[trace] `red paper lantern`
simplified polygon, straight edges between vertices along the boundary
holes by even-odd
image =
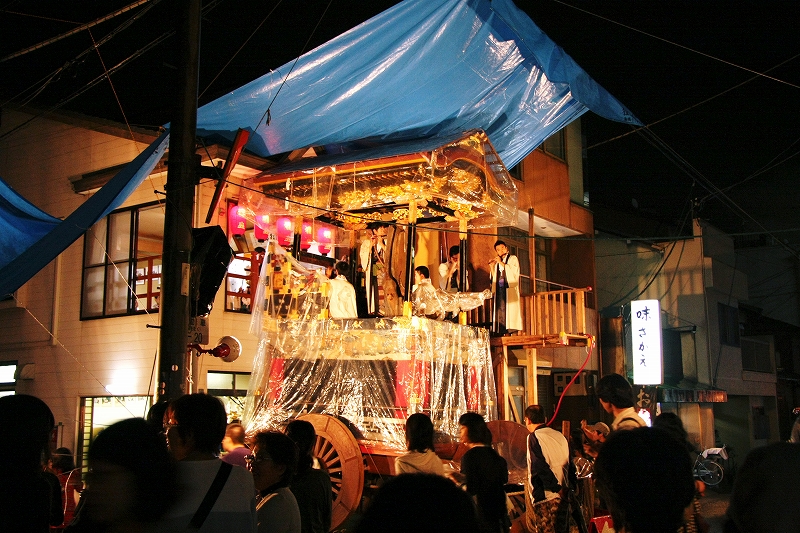
[[[311,223],[307,222],[303,222],[302,226],[301,243],[300,248],[304,251],[308,251],[311,245],[313,238],[312,227]]]
[[[255,217],[254,233],[255,237],[258,241],[262,241],[267,240],[269,235],[267,230],[268,230],[270,219],[269,215],[259,215]]]
[[[280,217],[277,221],[276,232],[279,245],[286,247],[291,246],[293,241],[293,225],[291,217]]]
[[[333,240],[333,231],[330,227],[324,226],[320,226],[317,231],[317,241],[319,250],[322,255],[326,255],[329,254],[332,248],[331,244]]]
[[[228,214],[228,223],[229,233],[232,235],[242,235],[245,233],[247,220],[242,214],[245,210],[240,209],[238,205],[230,207]]]

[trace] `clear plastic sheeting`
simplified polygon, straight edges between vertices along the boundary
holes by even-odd
[[[328,300],[324,284],[317,276],[294,270],[288,285],[277,286],[271,265],[278,260],[285,266],[293,265],[290,257],[272,253],[274,261],[266,261],[256,295],[251,331],[258,333],[259,341],[243,417],[248,432],[279,427],[288,420],[307,413],[327,414],[344,421],[361,443],[379,448],[405,450],[404,423],[409,414],[423,412],[431,416],[440,439],[458,441],[458,417],[466,411],[480,412],[489,420],[496,419],[496,394],[491,363],[489,336],[487,330],[419,317],[403,317],[364,319],[326,319],[324,310]]]
[[[422,316],[443,320],[448,313],[456,314],[462,311],[468,311],[483,305],[484,300],[492,298],[491,290],[487,289],[481,292],[450,293],[434,287],[428,279],[416,286],[412,294],[412,308],[414,316]]]
[[[414,140],[338,154],[304,158],[294,162],[278,166],[246,182],[241,192],[238,205],[250,217],[267,214],[274,218],[283,215],[303,215],[325,219],[346,228],[360,228],[373,221],[408,221],[411,202],[415,204],[416,218],[421,224],[454,223],[464,219],[473,227],[515,224],[517,213],[517,187],[484,131],[476,130],[445,138]]]

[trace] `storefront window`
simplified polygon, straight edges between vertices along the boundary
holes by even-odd
[[[0,362],[0,396],[12,395],[15,394],[17,364],[15,360],[11,362]]]

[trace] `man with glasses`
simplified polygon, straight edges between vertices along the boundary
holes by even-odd
[[[180,488],[180,498],[167,515],[168,531],[183,531],[189,528],[204,532],[235,533],[254,533],[256,529],[255,506],[255,489],[252,475],[244,468],[227,464],[218,459],[217,455],[226,432],[227,416],[223,405],[217,398],[203,394],[190,394],[181,397],[171,402],[164,418],[164,430],[171,455],[177,462],[178,480]]]

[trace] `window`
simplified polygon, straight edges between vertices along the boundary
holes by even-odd
[[[10,362],[0,362],[0,396],[12,395],[15,394],[16,378],[17,363],[15,360]]]
[[[740,346],[738,308],[718,303],[719,338],[721,344],[732,346]]]
[[[522,163],[521,162],[516,165],[510,169],[508,169],[508,172],[511,177],[518,181],[523,181]]]
[[[508,246],[510,254],[515,255],[519,261],[520,271],[519,289],[521,295],[528,295],[532,294],[531,268],[529,254],[529,241],[527,233],[513,227],[503,227],[498,229],[498,233],[499,239],[504,241]]]
[[[564,130],[562,129],[545,139],[544,142],[539,147],[546,153],[562,160],[566,160],[565,135]]]
[[[228,268],[225,305],[226,311],[231,311],[247,313],[251,312],[252,298],[258,283],[259,276],[264,258],[264,253],[260,250],[256,252],[237,253]]]
[[[229,422],[241,420],[244,409],[244,405],[250,382],[251,373],[209,371],[207,375],[207,393],[216,396],[222,401],[225,406]]]
[[[536,284],[536,292],[544,292],[549,290],[548,283],[550,267],[550,246],[551,240],[538,237],[534,239],[535,246],[536,268],[535,272]]]
[[[770,354],[770,348],[769,343],[745,337],[740,339],[741,343],[742,361],[743,370],[750,371],[772,373],[773,369]]]
[[[209,371],[207,375],[207,393],[218,396],[245,396],[249,386],[251,373],[237,372],[225,372]]]
[[[157,310],[159,305],[164,219],[162,208],[158,203],[115,211],[92,227],[85,235],[81,311],[81,319],[124,315]]]
[[[87,463],[88,451],[91,444],[101,431],[112,424],[125,419],[138,417],[146,418],[152,403],[152,396],[103,396],[101,397],[81,397],[80,418],[80,424],[76,460],[78,467],[85,467]]]

